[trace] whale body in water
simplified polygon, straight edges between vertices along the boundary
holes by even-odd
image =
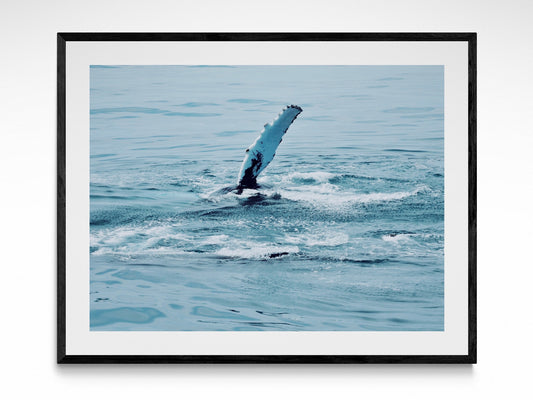
[[[302,111],[302,108],[296,105],[289,105],[284,108],[272,122],[265,124],[264,128],[254,142],[248,147],[238,175],[237,192],[242,194],[242,190],[248,188],[257,188],[257,177],[267,166],[272,160],[278,147],[281,142],[284,135],[290,126]]]

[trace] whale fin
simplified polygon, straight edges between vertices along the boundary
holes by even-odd
[[[302,111],[302,108],[296,105],[289,105],[284,108],[272,122],[265,124],[264,128],[254,142],[248,147],[238,175],[238,188],[242,189],[245,188],[256,188],[257,184],[256,180],[258,176],[272,160],[283,136],[293,122]]]

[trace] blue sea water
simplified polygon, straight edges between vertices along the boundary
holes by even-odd
[[[90,72],[90,291],[91,330],[243,331],[248,330],[330,331],[442,331],[444,327],[444,70],[442,66],[92,66]],[[264,124],[271,121],[286,104],[298,104],[304,110],[285,135],[273,161],[259,177],[260,188],[237,194],[219,190],[235,184],[245,149],[255,140]]]

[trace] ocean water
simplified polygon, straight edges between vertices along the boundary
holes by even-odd
[[[444,70],[442,66],[92,66],[90,72],[90,290],[91,330],[244,331],[249,330],[322,331],[442,331],[444,327]],[[274,159],[259,177],[260,189],[244,191],[241,195],[221,190],[235,184],[245,149],[256,139],[264,124],[271,121],[286,104],[297,104],[304,110],[286,133]]]

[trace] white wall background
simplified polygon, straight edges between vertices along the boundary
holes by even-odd
[[[281,397],[307,398],[340,397],[435,399],[465,398],[472,395],[523,398],[531,395],[530,383],[532,349],[529,323],[531,318],[530,281],[533,276],[530,249],[533,245],[533,214],[530,207],[533,196],[533,170],[530,160],[533,147],[532,110],[533,24],[533,3],[527,0],[485,1],[449,0],[360,1],[322,0],[203,1],[151,0],[35,0],[3,1],[0,5],[0,83],[1,263],[0,286],[1,322],[1,364],[0,394],[5,398],[39,398],[52,395],[59,399],[155,398],[162,397],[264,398]],[[55,361],[55,245],[56,35],[57,31],[356,31],[478,31],[478,303],[478,362],[477,366],[56,366]]]

